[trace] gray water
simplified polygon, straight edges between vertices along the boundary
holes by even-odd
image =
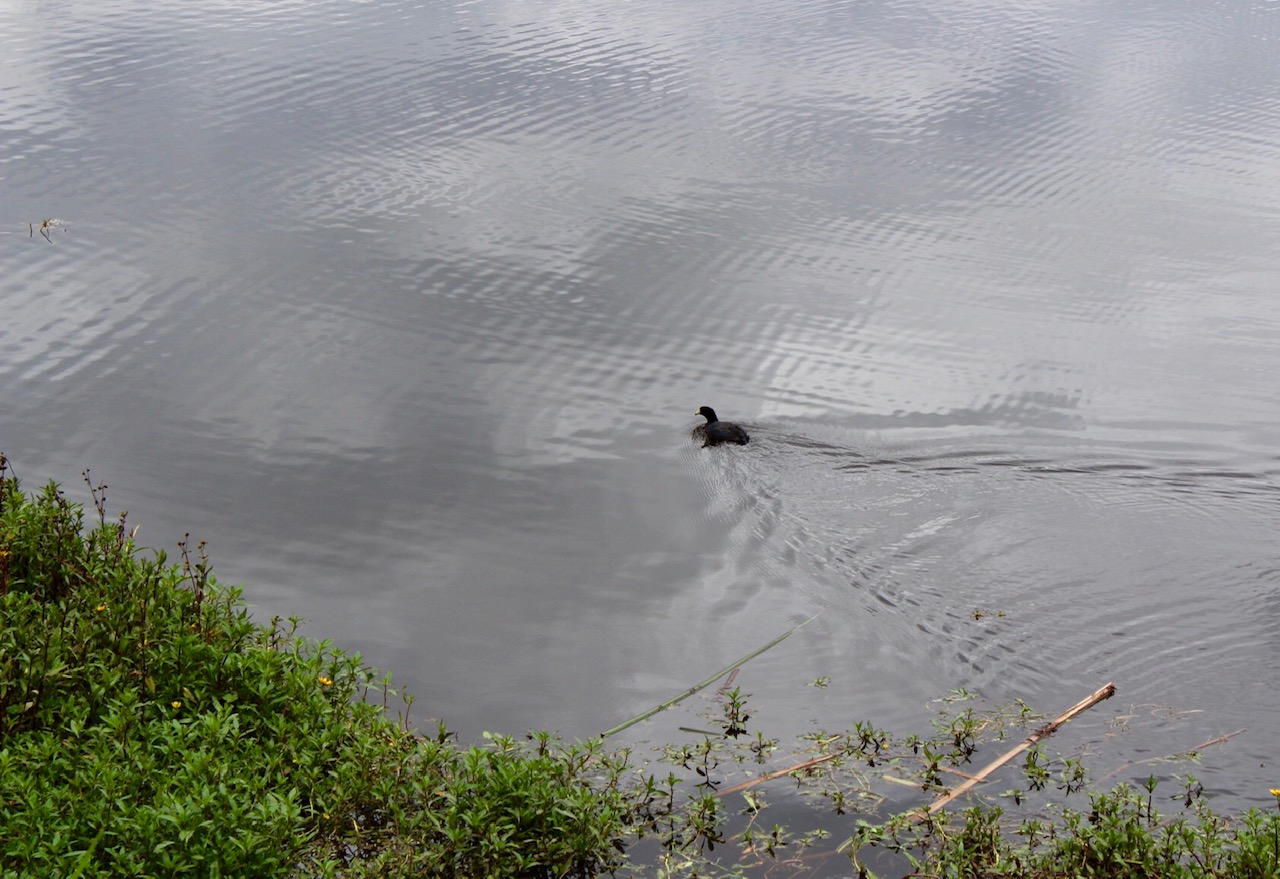
[[[1120,693],[1085,722],[1101,742],[1110,719],[1161,715],[1119,744],[1119,758],[1165,754],[1244,727],[1196,770],[1215,793],[1262,805],[1274,785],[1280,655],[1280,3],[766,2],[521,4],[504,2],[0,3],[0,443],[29,489],[56,478],[82,499],[84,467],[140,528],[139,542],[171,551],[185,531],[207,541],[220,580],[243,584],[257,616],[302,615],[307,633],[361,653],[416,695],[415,717],[440,718],[465,735],[543,727],[588,736],[663,700],[806,618],[818,618],[745,669],[739,683],[779,728],[918,721],[930,700],[958,687],[1056,713],[1110,680]],[[700,449],[688,439],[700,404],[748,427],[749,446]],[[48,242],[26,224],[57,217]]]

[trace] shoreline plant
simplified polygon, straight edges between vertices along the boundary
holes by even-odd
[[[208,876],[241,877],[490,877],[907,875],[929,877],[1280,877],[1280,789],[1272,791],[1278,808],[1225,817],[1211,810],[1197,779],[1181,776],[1169,815],[1157,807],[1158,778],[1094,791],[1081,760],[1047,756],[1040,741],[1026,747],[1015,785],[991,803],[926,815],[929,800],[943,797],[980,749],[997,748],[1042,719],[1022,704],[984,710],[963,690],[943,698],[930,734],[898,737],[863,721],[842,732],[815,731],[787,747],[753,726],[750,696],[733,683],[742,665],[794,632],[795,628],[658,708],[668,708],[718,680],[693,728],[680,728],[659,745],[605,746],[612,735],[656,713],[651,710],[595,739],[569,743],[547,733],[488,735],[484,745],[463,745],[443,726],[427,735],[409,725],[411,701],[393,718],[391,681],[331,643],[300,637],[297,619],[255,622],[236,588],[216,582],[203,545],[182,541],[177,562],[137,547],[125,515],[107,516],[106,486],[89,481],[92,520],[54,484],[27,496],[0,455],[0,877]],[[787,802],[792,827],[775,822],[777,801]]]
[[[488,747],[460,747],[443,727],[435,737],[418,736],[385,714],[390,685],[354,655],[296,636],[297,621],[255,624],[237,590],[216,583],[202,549],[194,562],[184,546],[181,565],[139,553],[123,516],[111,521],[105,513],[105,486],[91,486],[99,519],[86,531],[82,511],[53,484],[27,498],[0,457],[0,872],[5,876],[590,876],[618,866],[627,810],[610,759],[597,745],[494,738]]]

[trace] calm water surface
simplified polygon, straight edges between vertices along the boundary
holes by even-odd
[[[587,736],[664,699],[813,614],[817,620],[746,669],[740,683],[777,727],[919,721],[928,700],[959,687],[1055,713],[1110,680],[1120,693],[1088,723],[1100,739],[1109,717],[1176,710],[1120,746],[1149,757],[1246,728],[1205,758],[1214,792],[1261,804],[1280,781],[1272,747],[1280,727],[1280,401],[1280,3],[766,2],[525,4],[0,2],[0,443],[29,487],[92,469],[152,546],[172,548],[185,531],[206,539],[223,581],[242,582],[259,616],[301,614],[310,633],[359,651],[419,696],[415,710],[465,733],[545,727]],[[700,450],[687,437],[703,403],[749,427],[750,446]],[[25,225],[52,216],[66,223],[46,242]]]

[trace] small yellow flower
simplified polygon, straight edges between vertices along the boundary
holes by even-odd
[[[1280,788],[1270,788],[1270,794],[1280,800]]]
[[[101,612],[106,610],[107,606],[104,602],[103,604],[99,604],[96,608],[96,612]]]
[[[321,684],[327,687],[332,685],[333,683],[332,679],[322,675],[318,679]]]
[[[181,708],[183,703],[179,700],[174,700],[171,704],[174,709],[178,709]]]

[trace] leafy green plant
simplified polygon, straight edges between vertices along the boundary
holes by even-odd
[[[1028,879],[1087,877],[1094,879],[1181,879],[1208,879],[1212,877],[1280,877],[1280,813],[1250,810],[1233,820],[1213,812],[1200,799],[1194,799],[1179,812],[1168,816],[1154,807],[1158,782],[1151,777],[1137,788],[1124,784],[1090,796],[1088,810],[1063,808],[1058,821],[1025,820],[1015,827],[1008,826],[1002,808],[977,806],[962,811],[957,822],[939,817],[917,826],[901,815],[880,826],[861,821],[852,841],[855,861],[859,850],[889,846],[906,855],[918,875]],[[904,828],[912,828],[906,843],[896,835]]]
[[[661,876],[743,876],[805,871],[810,858],[848,853],[860,875],[870,875],[866,854],[886,851],[922,877],[1280,877],[1280,789],[1273,791],[1278,809],[1227,817],[1210,810],[1200,780],[1186,774],[1176,794],[1160,796],[1158,779],[1091,792],[1084,763],[1031,748],[1002,803],[1033,815],[980,804],[955,815],[913,808],[878,821],[889,783],[919,800],[942,793],[978,751],[1035,719],[1027,705],[982,710],[971,692],[956,690],[943,699],[930,736],[897,737],[863,720],[843,732],[814,731],[788,750],[760,730],[748,731],[748,694],[724,684],[694,741],[664,745],[646,759],[629,748],[606,750],[602,738],[569,744],[540,731],[521,739],[498,735],[466,748],[442,725],[432,736],[409,726],[410,700],[393,719],[391,683],[353,654],[299,636],[297,619],[255,622],[235,589],[216,582],[203,544],[184,537],[176,565],[136,547],[125,516],[108,516],[105,485],[90,481],[91,520],[54,485],[25,496],[0,455],[0,877],[215,876],[232,877],[591,877],[607,873],[644,873],[628,856],[637,850]],[[777,823],[766,783],[800,792],[823,816],[818,827],[797,829]],[[700,692],[798,630],[803,623],[674,698],[608,732],[617,733]],[[1087,795],[1089,807],[1073,809],[1056,800]]]
[[[296,636],[297,620],[260,625],[251,620],[237,590],[216,583],[202,543],[191,549],[184,539],[180,565],[139,553],[123,516],[113,522],[106,516],[105,485],[89,484],[98,522],[86,531],[83,512],[54,485],[25,498],[0,457],[0,801],[0,873],[35,877],[153,875],[285,876],[302,869],[309,875],[520,876],[591,876],[617,867],[634,807],[621,795],[625,758],[604,753],[599,742],[565,746],[545,734],[527,743],[495,736],[487,747],[460,748],[442,728],[436,738],[422,738],[385,716],[389,684],[354,655]],[[382,707],[363,697],[381,691]]]

